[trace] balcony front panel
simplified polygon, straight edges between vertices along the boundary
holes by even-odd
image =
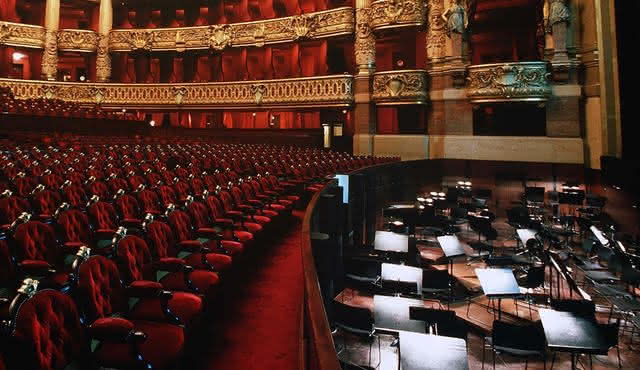
[[[472,103],[510,102],[517,101],[530,101],[537,102],[546,101],[551,94],[551,85],[549,81],[550,74],[548,63],[543,61],[537,62],[504,63],[481,65],[475,65],[468,67],[468,79],[467,95]]]
[[[374,74],[372,99],[379,105],[417,104],[426,104],[428,96],[426,77],[426,70],[396,70],[394,71],[378,72]]]
[[[354,32],[354,11],[350,6],[330,10],[288,17],[252,22],[181,28],[136,29],[120,29],[111,31],[109,45],[111,51],[159,50],[170,50],[209,49],[220,50],[229,47],[255,46],[259,47],[269,44],[291,42],[303,39],[319,39],[351,34]]]
[[[32,48],[44,48],[45,40],[45,31],[44,27],[31,25],[0,21],[0,45],[5,45]]]
[[[353,76],[347,75],[272,80],[232,82],[165,84],[134,84],[74,83],[5,79],[0,79],[0,86],[10,88],[17,99],[25,99],[42,98],[57,99],[84,104],[100,104],[104,107],[127,107],[143,109],[188,107],[198,109],[218,108],[237,109],[254,109],[274,107],[314,107],[347,106],[353,104]]]
[[[58,50],[63,51],[93,52],[97,51],[98,35],[96,32],[88,30],[64,29],[57,32]]]
[[[426,0],[376,0],[371,5],[372,12],[371,21],[371,29],[378,30],[401,27],[421,27],[425,25],[426,21]]]

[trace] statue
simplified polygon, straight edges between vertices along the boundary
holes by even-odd
[[[465,9],[462,4],[462,0],[454,0],[454,2],[442,15],[443,20],[446,22],[448,30],[450,34],[455,33],[459,34],[463,34],[468,26],[468,22],[467,13]]]
[[[565,23],[569,21],[570,17],[569,10],[566,4],[566,0],[551,0],[549,15],[549,21],[552,26],[557,23]]]

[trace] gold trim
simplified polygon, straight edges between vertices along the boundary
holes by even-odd
[[[3,45],[32,48],[37,48],[41,49],[44,48],[45,42],[45,31],[44,27],[31,25],[0,21],[0,44]]]
[[[552,93],[550,82],[549,62],[543,61],[536,61],[538,62],[500,63],[468,66],[468,82],[467,95],[471,103],[511,102],[515,101],[528,102],[540,102],[548,100]]]
[[[25,99],[47,97],[83,104],[100,104],[104,107],[127,107],[143,109],[176,108],[185,107],[198,109],[213,108],[249,109],[276,107],[321,107],[350,105],[354,102],[353,87],[353,75],[335,75],[329,76],[271,80],[230,82],[167,84],[129,84],[107,83],[75,83],[6,79],[0,79],[0,87],[9,87],[17,99]]]
[[[58,51],[96,52],[98,45],[98,36],[96,32],[89,30],[65,29],[57,31]]]
[[[372,12],[371,19],[371,28],[376,31],[385,29],[403,27],[423,27],[426,23],[426,15],[427,3],[423,0],[376,0],[371,5]]]
[[[334,9],[300,15],[260,21],[229,24],[192,27],[144,29],[119,29],[110,31],[109,51],[132,51],[141,49],[157,51],[175,50],[182,51],[187,50],[208,49],[221,50],[228,47],[262,46],[268,44],[291,42],[301,39],[320,39],[353,34],[355,28],[354,11],[352,7],[343,7]]]
[[[373,77],[373,90],[372,99],[378,105],[420,104],[425,104],[428,98],[426,74],[426,70],[393,70],[395,71],[376,72]]]

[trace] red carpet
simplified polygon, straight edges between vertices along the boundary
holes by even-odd
[[[208,342],[202,346],[206,357],[199,363],[201,369],[221,370],[236,369],[242,370],[257,369],[296,369],[298,365],[299,350],[298,345],[301,304],[303,297],[303,284],[300,243],[301,212],[295,212],[289,230],[281,237],[276,239],[273,245],[264,247],[270,248],[258,262],[250,265],[255,266],[251,271],[247,271],[248,277],[224,298],[224,307],[220,317],[213,320],[210,335],[202,339]]]

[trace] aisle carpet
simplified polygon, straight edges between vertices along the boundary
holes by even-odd
[[[207,343],[201,343],[202,358],[197,360],[199,369],[214,370],[232,369],[245,370],[258,369],[262,370],[277,369],[285,370],[298,368],[299,349],[298,345],[301,304],[303,297],[303,282],[300,243],[300,235],[302,212],[294,211],[293,221],[289,225],[289,230],[265,247],[270,248],[253,268],[247,272],[247,279],[225,295],[222,310],[218,317],[209,322],[211,332],[202,339]]]

